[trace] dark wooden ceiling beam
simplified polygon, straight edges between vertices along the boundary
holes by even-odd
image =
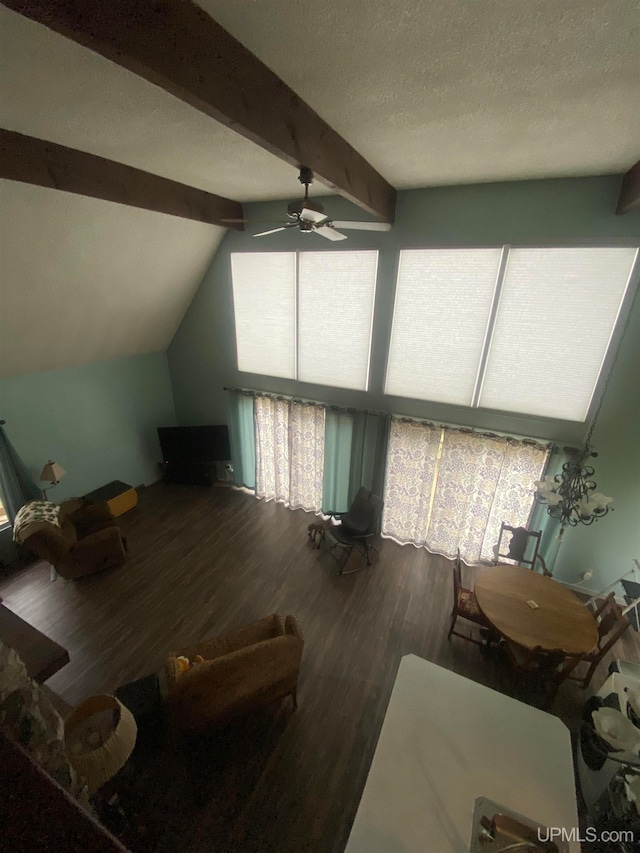
[[[634,208],[640,205],[640,160],[623,176],[621,189],[616,210],[617,215],[625,214]]]
[[[199,190],[104,158],[8,130],[0,129],[0,178],[38,185],[211,224],[243,230],[242,224],[227,225],[221,219],[242,218],[242,205],[238,202]]]
[[[4,5],[89,48],[162,88],[296,167],[304,165],[312,169],[318,179],[361,207],[388,222],[394,222],[396,191],[368,162],[278,77],[199,7],[187,0],[19,0],[2,0]]]

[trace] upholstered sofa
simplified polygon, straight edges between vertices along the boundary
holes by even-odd
[[[213,727],[226,722],[240,714],[291,695],[295,709],[297,683],[304,643],[302,633],[295,618],[289,615],[285,619],[275,614],[235,631],[182,650],[170,653],[165,666],[169,707],[175,721],[181,728],[194,733],[204,733]],[[203,657],[205,662],[195,663],[187,672],[182,672],[178,658],[182,656],[193,662],[197,655]]]
[[[21,527],[18,542],[54,567],[63,578],[73,579],[105,569],[122,565],[126,559],[126,547],[119,528],[106,503],[86,506],[79,500],[71,500],[59,505],[56,521],[40,521]]]

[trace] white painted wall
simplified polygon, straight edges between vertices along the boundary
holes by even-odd
[[[225,230],[219,227],[64,192],[10,181],[0,181],[0,377],[9,377],[80,365],[131,355],[164,350],[168,346],[209,265]]]

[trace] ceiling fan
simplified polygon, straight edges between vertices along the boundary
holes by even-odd
[[[391,229],[390,223],[334,220],[325,214],[323,204],[308,198],[309,185],[313,182],[313,174],[310,168],[301,167],[298,180],[305,186],[304,198],[288,203],[287,213],[291,221],[285,222],[278,227],[252,235],[259,237],[296,228],[302,233],[316,233],[332,241],[339,241],[347,239],[347,235],[342,234],[339,229],[347,229],[385,232]],[[260,222],[273,222],[271,220],[222,219],[223,223],[235,223],[256,224]]]

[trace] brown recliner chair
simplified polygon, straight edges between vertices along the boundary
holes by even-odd
[[[237,715],[291,695],[294,709],[297,707],[296,691],[304,640],[296,619],[289,615],[285,619],[275,614],[237,630],[180,651],[170,653],[165,666],[168,694],[168,703],[174,719],[179,726],[193,733],[205,733],[214,726],[227,722]],[[187,672],[182,672],[177,657],[182,656],[193,662],[198,655],[204,658],[204,662],[196,663]]]
[[[122,565],[126,559],[126,545],[119,528],[106,503],[86,506],[79,499],[60,504],[59,526],[45,522],[38,522],[31,533],[26,528],[22,544],[28,549],[51,564],[61,576],[67,579],[73,579],[105,569]]]

